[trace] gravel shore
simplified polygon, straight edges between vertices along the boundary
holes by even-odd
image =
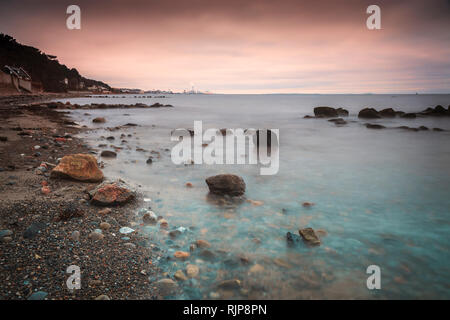
[[[136,199],[120,207],[111,207],[111,212],[102,215],[102,208],[90,205],[87,191],[91,190],[99,183],[89,183],[49,178],[52,167],[57,164],[57,160],[68,154],[87,153],[91,151],[81,140],[73,136],[83,129],[76,126],[62,113],[43,106],[35,105],[37,101],[57,97],[49,95],[0,97],[0,285],[0,299],[160,299],[161,295],[149,279],[159,271],[153,263],[159,256],[158,252],[153,252],[146,239],[134,233],[124,235],[118,231],[123,226],[133,227],[134,213],[143,204],[139,194]],[[66,271],[70,265],[79,266],[81,271],[81,290],[68,290],[66,283],[70,275]],[[99,228],[103,237],[94,237],[90,234]]]

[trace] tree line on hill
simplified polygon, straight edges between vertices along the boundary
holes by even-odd
[[[17,67],[22,67],[31,77],[33,82],[40,82],[44,90],[50,92],[65,92],[69,90],[81,90],[88,87],[94,86],[100,86],[112,90],[110,86],[103,82],[82,77],[75,68],[70,69],[65,65],[59,63],[55,56],[49,55],[42,52],[38,49],[33,47],[20,44],[12,37],[6,34],[0,33],[0,69],[7,65]]]

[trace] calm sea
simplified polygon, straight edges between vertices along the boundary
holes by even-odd
[[[142,233],[168,257],[178,250],[187,251],[194,240],[203,239],[211,243],[209,255],[201,255],[198,249],[185,262],[163,259],[155,262],[171,277],[178,270],[185,270],[186,264],[196,264],[200,269],[199,277],[180,283],[181,293],[171,298],[185,299],[235,298],[240,299],[339,299],[356,298],[385,299],[450,298],[450,132],[421,131],[416,132],[390,128],[401,126],[439,128],[450,130],[450,118],[385,119],[366,121],[357,119],[357,112],[364,107],[380,109],[391,107],[406,112],[416,112],[440,104],[447,108],[450,103],[450,95],[278,95],[168,95],[164,98],[149,98],[145,95],[82,98],[70,99],[72,103],[159,103],[170,104],[175,108],[144,109],[71,110],[71,116],[79,123],[94,129],[80,135],[94,147],[104,143],[123,148],[113,160],[99,159],[105,162],[104,174],[110,178],[119,177],[136,186],[152,201],[147,203],[154,212],[169,221],[170,231],[180,227],[183,232],[176,240],[160,233],[158,226],[141,226],[141,214],[136,213],[135,229]],[[195,120],[202,120],[204,128],[271,128],[280,130],[279,173],[272,176],[261,176],[256,165],[176,165],[171,162],[170,149],[176,144],[170,140],[170,132],[177,128],[192,128]],[[221,173],[234,173],[243,177],[247,186],[246,197],[264,203],[258,206],[246,202],[236,206],[220,206],[207,200],[208,189],[204,178]],[[313,114],[313,107],[322,105],[347,108],[350,112],[348,125],[338,127],[324,119],[302,119],[306,114]],[[310,248],[301,243],[292,247],[286,243],[286,232],[298,233],[298,229],[305,227],[326,230],[321,246]],[[381,268],[381,290],[368,290],[366,268],[375,264]],[[216,284],[225,279],[240,279],[243,289],[231,291],[218,289]],[[140,126],[110,132],[103,128],[135,123]],[[368,122],[381,124],[389,128],[383,130],[369,130],[363,125]],[[145,164],[152,150],[161,154],[151,165]],[[98,125],[92,124],[92,118],[104,116],[108,122]],[[301,205],[306,201],[316,204],[308,209]],[[114,142],[105,141],[106,136],[115,136]],[[185,188],[187,182],[193,183],[194,188]],[[143,148],[148,152],[139,152],[135,148]]]

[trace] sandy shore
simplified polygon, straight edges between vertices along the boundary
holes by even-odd
[[[0,299],[26,299],[30,298],[61,299],[94,299],[104,294],[111,299],[159,299],[160,295],[148,278],[158,272],[152,262],[159,257],[159,253],[144,246],[147,240],[138,236],[134,233],[125,235],[118,233],[121,227],[132,226],[135,210],[143,204],[139,196],[135,200],[120,207],[113,207],[110,214],[100,214],[102,208],[91,206],[86,193],[98,184],[48,178],[51,167],[57,163],[57,159],[69,154],[90,152],[88,146],[73,136],[82,129],[71,125],[65,114],[46,107],[36,106],[37,102],[63,97],[63,95],[44,95],[0,97]],[[69,276],[65,271],[72,264],[81,268],[81,289],[72,291],[67,288],[66,282]],[[101,222],[106,222],[109,229],[103,230],[104,238],[99,240],[89,239],[89,234],[100,227]],[[46,173],[35,169],[44,161],[50,168]],[[43,184],[48,184],[51,192],[45,195],[41,190]]]

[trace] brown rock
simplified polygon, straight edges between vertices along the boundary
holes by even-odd
[[[105,123],[106,121],[104,117],[98,117],[96,118],[95,118],[91,121],[94,123]]]
[[[181,251],[177,251],[174,253],[174,257],[178,259],[182,259],[183,260],[189,257],[190,255],[190,253],[188,252]]]
[[[314,109],[314,113],[316,117],[337,117],[338,115],[337,110],[334,108],[325,106],[321,106],[319,107],[315,107]]]
[[[321,243],[319,238],[316,234],[312,228],[303,228],[305,229],[300,229],[299,232],[300,236],[302,237],[304,241],[310,245],[320,245]]]
[[[365,108],[361,110],[358,115],[358,118],[372,119],[381,118],[379,114],[379,112],[372,108]]]
[[[75,154],[69,155],[63,157],[58,165],[52,170],[51,174],[51,178],[65,178],[88,182],[98,182],[103,180],[103,173],[98,167],[96,159],[94,156],[87,154]]]
[[[222,174],[220,175],[212,176],[206,179],[207,184],[211,193],[219,195],[240,196],[244,194],[246,186],[244,180],[240,177],[236,175],[230,174]]]
[[[197,240],[196,243],[197,247],[202,248],[207,248],[211,247],[211,245],[208,241],[204,240]]]
[[[92,198],[91,203],[95,205],[103,206],[120,205],[132,200],[136,195],[126,187],[125,184],[119,181],[111,183],[103,183],[96,188],[92,193]]]

